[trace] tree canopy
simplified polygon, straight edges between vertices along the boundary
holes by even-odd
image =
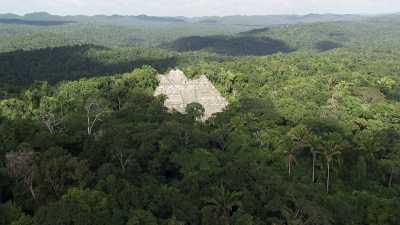
[[[200,45],[206,40],[204,49],[191,46],[183,52],[121,44],[116,40],[129,37],[119,33],[133,28],[127,25],[121,30],[114,24],[95,23],[92,28],[103,35],[86,34],[95,43],[75,45],[85,32],[74,32],[88,25],[81,22],[33,28],[28,25],[0,24],[0,119],[0,225],[281,225],[398,225],[400,220],[400,75],[399,54],[395,46],[398,41],[397,19],[389,22],[382,17],[364,21],[316,23],[259,28],[250,32],[220,35],[215,29],[207,33],[208,37],[199,37]],[[192,79],[204,74],[230,103],[225,110],[206,120],[202,118],[205,109],[197,102],[188,105],[185,113],[170,111],[164,106],[165,96],[153,96],[158,83],[157,75],[178,66]],[[163,26],[180,28],[165,36],[165,28],[156,34],[161,41],[153,45],[161,47],[169,43],[198,35],[195,26],[211,28],[210,24],[194,24],[188,32],[188,22],[168,21]],[[248,54],[259,46],[245,40],[280,40],[295,51]],[[9,48],[10,36],[16,37],[17,50]],[[209,46],[207,41],[217,38],[218,46]],[[32,36],[19,39],[26,30],[33,32]],[[60,31],[67,32],[67,40],[59,39]],[[159,18],[145,18],[151,21],[161,27]],[[245,30],[236,24],[224,29],[234,27],[237,32]],[[119,31],[103,37],[108,29]],[[39,44],[37,35],[47,36]],[[71,44],[68,34],[76,38]]]

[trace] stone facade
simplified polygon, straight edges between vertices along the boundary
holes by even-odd
[[[200,103],[205,109],[204,119],[208,118],[215,113],[220,112],[228,105],[227,100],[223,97],[206,76],[202,75],[197,79],[189,80],[181,70],[173,70],[165,75],[159,75],[159,85],[155,92],[155,97],[162,94],[167,96],[167,100],[165,102],[165,106],[169,109],[184,113],[187,105],[194,102]]]

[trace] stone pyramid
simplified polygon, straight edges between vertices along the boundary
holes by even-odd
[[[202,75],[197,79],[189,80],[181,70],[173,70],[165,75],[159,75],[159,85],[155,92],[155,97],[162,94],[168,97],[164,105],[171,110],[175,110],[179,112],[184,113],[187,105],[194,102],[200,103],[205,109],[204,119],[208,118],[215,113],[220,112],[228,105],[227,101],[214,86],[206,76]]]

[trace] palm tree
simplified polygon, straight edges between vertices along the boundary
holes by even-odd
[[[321,142],[317,136],[310,133],[309,134],[307,137],[308,148],[312,156],[312,182],[315,183],[316,171],[316,165],[317,157],[320,153],[321,155],[321,151],[318,149]]]
[[[297,160],[295,155],[296,153],[296,149],[292,148],[287,151],[288,163],[288,173],[290,178],[292,174],[292,166],[296,164],[297,164]]]
[[[321,153],[323,156],[325,160],[327,172],[326,175],[326,192],[329,193],[331,184],[331,168],[332,162],[335,158],[337,156],[341,154],[344,147],[343,141],[342,137],[338,134],[334,133],[330,134],[329,134],[325,141],[322,141],[319,145],[320,150],[321,148]]]
[[[315,183],[315,170],[317,155],[321,153],[313,147],[310,147],[310,151],[312,155],[312,182]]]
[[[308,147],[311,149],[311,152],[313,156],[313,164],[312,169],[313,173],[312,177],[313,183],[315,179],[315,169],[316,155],[319,153],[311,145],[313,137],[310,132],[305,125],[301,124],[299,124],[299,125],[293,128],[288,132],[288,136],[290,137],[292,142],[293,142],[297,149],[302,149]],[[295,155],[293,155],[288,156],[291,157]]]
[[[288,176],[291,177],[292,175],[292,171],[293,167],[297,162],[296,156],[298,148],[297,148],[295,144],[292,140],[288,138],[283,138],[285,139],[281,140],[280,146],[281,150],[281,153],[283,153],[287,159]]]
[[[329,193],[330,189],[330,181],[331,177],[330,174],[331,168],[330,170],[331,163],[334,158],[334,156],[339,155],[341,154],[340,150],[337,149],[339,148],[336,148],[340,146],[336,146],[330,151],[324,151],[323,154],[325,158],[327,167],[327,171],[326,188],[326,192]]]
[[[224,185],[222,185],[218,187],[213,189],[214,193],[213,197],[204,199],[206,206],[207,207],[211,208],[221,220],[224,225],[229,225],[229,219],[235,207],[239,207],[241,204],[240,199],[242,195],[240,192],[233,192],[226,189]]]

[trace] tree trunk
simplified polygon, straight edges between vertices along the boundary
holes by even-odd
[[[313,152],[312,151],[313,159],[312,165],[313,163],[312,168],[312,182],[315,183],[315,168],[316,154],[317,153]]]
[[[125,173],[129,162],[129,158],[128,157],[130,156],[126,156],[126,159],[124,159],[124,154],[121,152],[119,152],[118,155],[118,159],[123,173]]]
[[[388,187],[391,188],[392,187],[393,175],[393,170],[392,168],[390,174],[389,178]]]
[[[121,168],[123,173],[125,173],[125,168],[123,160],[123,155],[120,151],[119,156],[119,160]]]
[[[329,193],[330,185],[330,163],[328,160],[327,165],[327,176],[326,185],[326,189],[327,193]]]
[[[91,135],[90,122],[90,112],[88,109],[87,116],[87,133],[89,137]]]
[[[121,101],[119,95],[118,97],[118,101],[117,99],[118,103],[118,111],[120,111],[122,107],[121,106]]]
[[[29,187],[30,192],[31,192],[32,197],[36,202],[36,194],[33,188],[33,187],[32,183]]]
[[[35,191],[33,187],[33,178],[29,177],[30,178],[25,179],[25,181],[24,181],[27,186],[28,186],[29,192],[30,192],[32,197],[35,202],[37,198]]]
[[[43,122],[44,124],[47,128],[50,133],[50,134],[54,134],[54,131],[52,127],[50,122],[49,121],[45,121]]]

